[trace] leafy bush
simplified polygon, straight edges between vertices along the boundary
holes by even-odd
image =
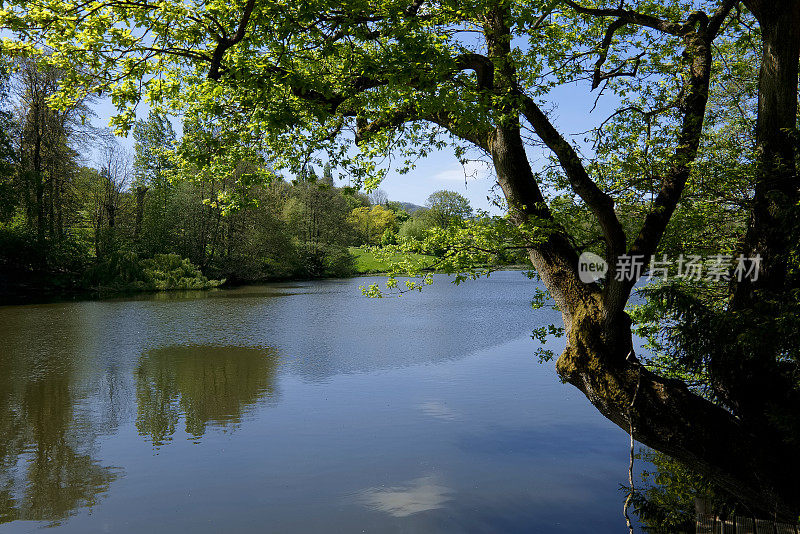
[[[309,278],[340,277],[350,276],[356,272],[354,256],[345,248],[331,245],[305,249],[301,254],[300,275]]]
[[[77,274],[85,271],[91,261],[91,240],[84,235],[80,231],[73,229],[67,229],[61,239],[50,243],[46,250],[46,259],[47,267],[53,271],[64,271]]]
[[[151,259],[140,260],[139,264],[143,272],[145,281],[154,289],[159,290],[190,289],[207,289],[217,287],[225,281],[217,280],[208,280],[194,264],[176,254],[157,254]]]
[[[43,252],[40,248],[36,246],[36,236],[28,229],[22,226],[13,225],[0,225],[0,265],[5,266],[5,269],[22,270],[32,270],[43,263]]]
[[[398,232],[398,238],[413,239],[419,241],[424,240],[431,225],[422,216],[418,216],[406,220],[401,226]]]
[[[80,289],[82,275],[91,261],[89,246],[86,241],[81,239],[79,234],[68,231],[57,239],[46,238],[40,242],[35,231],[18,221],[13,221],[9,224],[0,224],[0,298],[12,295],[34,295],[38,296],[65,291],[71,292]]]
[[[86,274],[86,281],[89,286],[114,290],[146,290],[147,288],[144,282],[144,275],[137,255],[129,251],[116,251],[106,256],[104,260],[100,261],[88,270]]]
[[[87,276],[88,285],[102,290],[113,291],[159,291],[215,288],[225,281],[215,280],[208,280],[194,264],[176,254],[157,254],[148,259],[139,259],[135,253],[130,251],[119,251],[112,254],[89,270]]]
[[[353,275],[355,272],[355,258],[346,248],[335,246],[328,246],[325,251],[323,264],[325,276],[336,277],[344,277]]]
[[[393,245],[397,244],[397,232],[390,228],[386,229],[381,237],[381,242],[379,243],[383,246],[389,245]]]

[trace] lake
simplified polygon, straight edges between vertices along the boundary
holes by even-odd
[[[0,533],[32,532],[46,526],[58,533],[374,532],[381,533],[453,532],[626,533],[622,509],[628,465],[629,436],[599,415],[577,389],[559,382],[552,363],[539,364],[530,334],[535,327],[561,320],[557,311],[531,309],[536,284],[519,272],[502,272],[455,287],[443,275],[423,291],[396,298],[366,299],[357,288],[374,280],[369,278],[255,286],[196,293],[150,295],[126,299],[0,307]]]

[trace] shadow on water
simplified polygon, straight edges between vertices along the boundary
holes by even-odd
[[[257,406],[276,402],[278,394],[275,384],[277,376],[278,356],[274,349],[223,346],[181,346],[154,349],[143,355],[136,370],[136,388],[137,406],[136,427],[140,435],[149,437],[154,446],[160,446],[172,439],[181,418],[183,417],[186,433],[198,441],[205,433],[207,426],[235,428],[246,414]]]

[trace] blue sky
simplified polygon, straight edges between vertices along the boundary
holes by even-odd
[[[460,164],[451,150],[434,151],[427,157],[418,161],[414,170],[407,174],[401,175],[390,169],[388,176],[381,186],[391,200],[409,202],[423,206],[429,194],[442,189],[456,191],[469,199],[474,209],[484,210],[494,214],[501,213],[486,197],[492,196],[492,189],[496,182],[491,167],[480,161],[468,162],[466,169]],[[596,126],[608,116],[613,97],[603,97],[595,110],[591,111],[597,94],[590,92],[588,84],[562,86],[554,89],[546,99],[544,109],[554,108],[551,118],[559,130],[568,137]],[[103,99],[95,108],[98,117],[93,121],[96,126],[107,126],[114,110],[109,100]],[[546,161],[546,155],[542,149],[530,149],[529,158],[534,168]],[[135,141],[130,137],[118,139],[122,145],[132,150]],[[143,103],[138,111],[139,118],[147,118],[148,107]],[[574,141],[582,145],[582,136]],[[176,131],[180,131],[179,124],[175,121]]]

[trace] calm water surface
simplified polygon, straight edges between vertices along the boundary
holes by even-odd
[[[627,481],[628,437],[598,414],[575,388],[559,383],[551,364],[538,364],[530,331],[557,318],[552,310],[531,310],[535,284],[516,271],[455,287],[443,277],[421,294],[378,300],[364,299],[357,288],[370,279],[259,286],[184,295],[157,295],[125,300],[0,307],[0,533],[31,532],[46,526],[57,532],[171,533],[176,532],[542,532],[624,533],[621,484]]]

